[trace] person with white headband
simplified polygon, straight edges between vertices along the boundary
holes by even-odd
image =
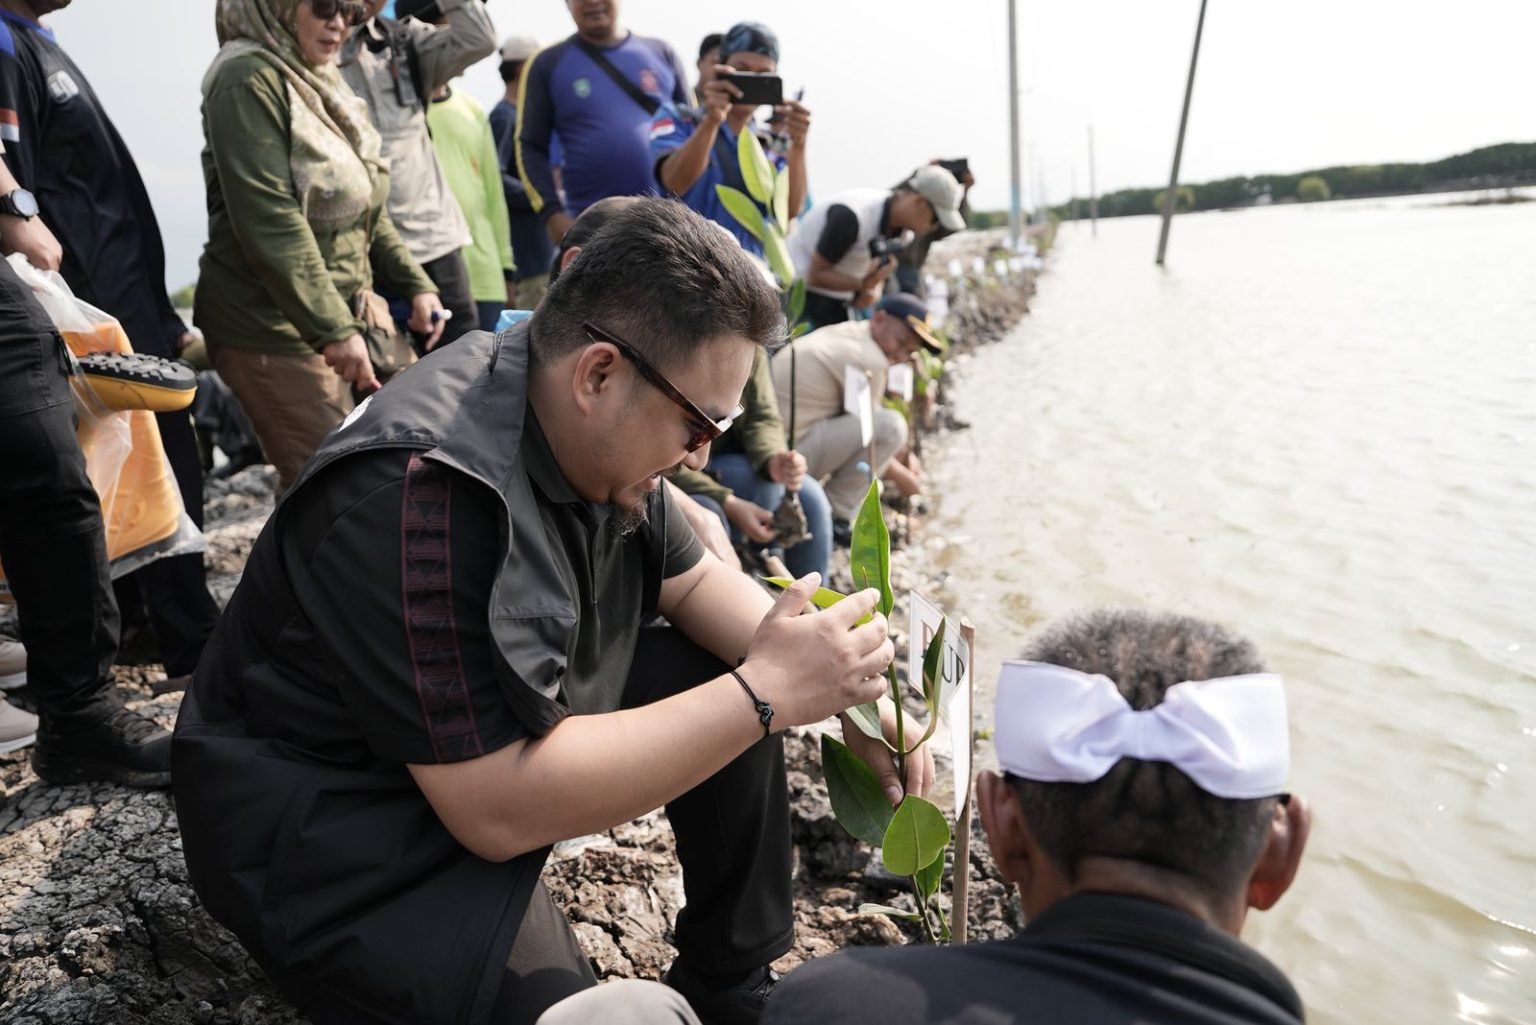
[[[995,746],[1002,773],[981,772],[975,794],[999,874],[1018,887],[1026,926],[1012,938],[952,947],[858,948],[807,964],[787,977],[769,1003],[763,1025],[806,1021],[892,1025],[949,1022],[1181,1025],[1295,1025],[1305,1019],[1300,997],[1278,968],[1238,939],[1248,910],[1273,907],[1295,877],[1310,829],[1310,808],[1285,790],[1290,754],[1281,677],[1267,672],[1253,644],[1219,626],[1184,616],[1109,609],[1090,612],[1051,628],[1029,648],[1026,661],[1005,662],[996,689]]]

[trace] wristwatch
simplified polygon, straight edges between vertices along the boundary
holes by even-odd
[[[8,194],[0,195],[0,214],[19,217],[28,220],[37,216],[39,209],[36,199],[30,191],[22,188],[18,188]]]

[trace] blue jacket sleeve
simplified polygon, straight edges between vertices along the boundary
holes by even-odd
[[[505,200],[510,212],[531,212],[533,208],[521,179],[517,176],[515,157],[516,131],[516,117],[499,106],[490,113],[489,118],[496,145]]]
[[[524,189],[531,209],[546,219],[563,209],[551,169],[550,155],[551,137],[554,126],[554,108],[550,82],[553,68],[562,50],[552,48],[539,52],[525,71],[519,90],[518,114],[514,150],[519,178]]]
[[[688,72],[675,51],[669,44],[663,43],[667,59],[672,69],[675,81],[672,97],[673,102],[682,108],[692,108],[695,104],[695,98],[689,82]]]

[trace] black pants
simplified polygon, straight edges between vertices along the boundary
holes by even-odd
[[[807,291],[802,320],[809,323],[813,329],[844,322],[850,319],[850,309],[848,303],[842,300]]]
[[[444,330],[438,345],[448,344],[468,332],[479,328],[479,310],[471,292],[467,267],[459,250],[422,264],[423,269],[438,288],[443,308],[452,312],[452,317],[444,326]],[[417,335],[413,330],[412,335],[419,356],[424,353],[425,335]]]
[[[45,313],[7,264],[0,260],[0,561],[17,602],[21,639],[28,651],[28,680],[44,718],[76,717],[98,721],[116,708],[109,688],[111,665],[117,649],[119,616],[111,585],[99,499],[86,474],[85,461],[77,442],[64,346]]]
[[[765,965],[787,952],[793,944],[790,833],[782,738],[776,735],[760,741],[706,781],[666,805],[682,868],[686,905],[676,921],[675,939],[680,961],[698,973],[717,974],[741,972]],[[566,919],[541,883],[534,893],[511,952],[492,1021],[498,1024],[533,1022],[551,1004],[595,983],[594,975]],[[653,703],[723,675],[727,666],[671,628],[643,629],[623,699],[625,709]],[[743,715],[752,713],[743,694]]]

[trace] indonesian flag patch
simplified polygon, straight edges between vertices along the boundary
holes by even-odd
[[[653,122],[649,136],[649,140],[653,141],[673,133],[676,129],[676,123],[672,117],[662,117]]]

